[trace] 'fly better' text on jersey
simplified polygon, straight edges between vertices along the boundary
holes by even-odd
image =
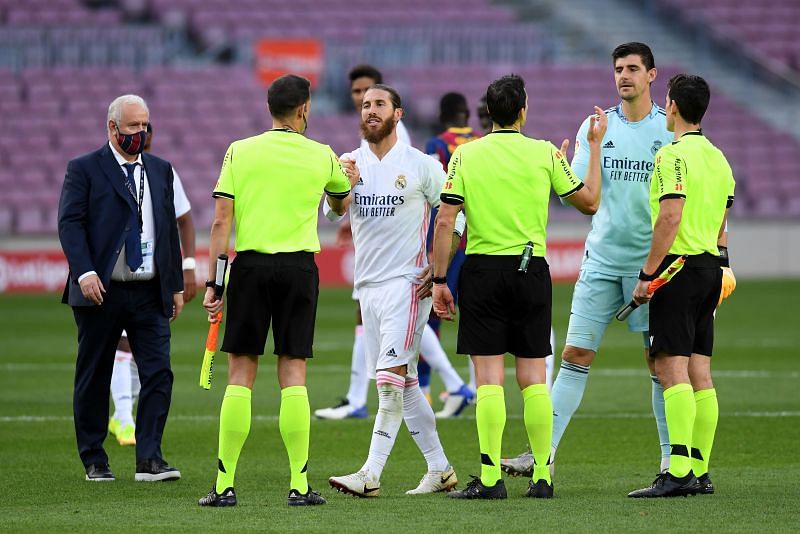
[[[353,200],[349,209],[355,252],[354,284],[356,288],[369,284],[378,284],[398,277],[413,278],[427,265],[426,240],[431,208],[439,205],[439,196],[446,177],[440,163],[411,146],[398,142],[380,161],[368,147],[361,147],[343,157],[355,160],[360,173],[360,180],[353,188]]]
[[[601,169],[602,187],[600,207],[592,219],[592,229],[587,237],[583,269],[618,276],[636,275],[646,258],[652,237],[649,200],[650,181],[654,166],[654,157],[660,148],[673,142],[673,134],[667,131],[664,110],[653,103],[649,114],[636,123],[627,121],[619,104],[613,108],[607,109],[608,127],[601,144]],[[572,166],[576,174],[583,179],[586,175],[589,161],[589,148],[587,137],[589,119],[582,124],[577,135],[575,153]]]

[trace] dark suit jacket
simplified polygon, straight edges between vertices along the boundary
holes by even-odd
[[[88,271],[96,271],[105,289],[109,288],[112,271],[122,248],[130,218],[138,209],[125,184],[125,176],[107,143],[98,150],[70,161],[68,165],[59,204],[58,228],[61,245],[68,261],[70,271],[61,302],[74,306],[93,306],[82,294],[77,278]],[[145,153],[142,158],[151,194],[155,228],[155,249],[154,262],[160,285],[164,315],[172,316],[173,293],[183,290],[180,244],[174,207],[173,174],[170,163],[159,158]]]

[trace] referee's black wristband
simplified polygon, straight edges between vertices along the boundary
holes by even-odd
[[[431,280],[433,284],[446,284],[447,282],[446,276],[440,277],[433,276]]]
[[[727,246],[718,246],[720,267],[730,267],[730,261]]]
[[[215,286],[215,281],[213,280],[206,280],[205,283],[205,287],[208,288],[214,288]]]
[[[655,273],[649,275],[647,274],[642,270],[640,270],[638,277],[639,280],[649,282],[654,280],[657,278],[657,274]]]

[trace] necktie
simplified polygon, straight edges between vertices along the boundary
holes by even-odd
[[[137,205],[137,209],[130,214],[127,234],[125,239],[126,255],[126,262],[132,272],[137,270],[142,264],[141,243],[138,215],[138,201],[134,179],[134,171],[138,163],[126,163],[124,165],[126,172],[126,184],[129,191]]]

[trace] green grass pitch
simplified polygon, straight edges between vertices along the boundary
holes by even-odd
[[[329,505],[312,509],[288,509],[288,464],[277,425],[279,395],[272,356],[265,356],[255,389],[252,430],[239,463],[236,486],[240,505],[232,509],[200,509],[195,502],[210,489],[215,474],[219,404],[225,387],[225,356],[218,355],[213,389],[208,393],[197,386],[207,326],[199,302],[193,301],[173,328],[174,393],[171,412],[163,442],[166,458],[181,469],[184,478],[176,483],[134,483],[134,450],[105,442],[117,481],[109,484],[87,484],[76,450],[70,412],[77,332],[69,308],[58,303],[58,295],[0,296],[0,447],[3,496],[0,500],[0,531],[98,531],[148,529],[212,532],[222,530],[297,531],[499,531],[795,531],[800,523],[800,457],[797,446],[800,441],[800,334],[796,318],[800,281],[744,282],[718,312],[714,366],[721,413],[711,468],[717,495],[652,501],[629,500],[626,493],[653,481],[659,457],[656,429],[650,413],[650,383],[643,361],[640,338],[617,323],[610,328],[594,367],[582,406],[563,439],[556,464],[555,499],[546,502],[521,498],[527,481],[506,478],[509,500],[494,502],[454,502],[442,496],[405,496],[425,472],[425,463],[408,434],[401,434],[383,476],[381,498],[361,500],[339,494],[327,487],[327,476],[355,472],[366,457],[373,420],[312,421],[310,483],[327,497]],[[308,381],[312,409],[328,406],[347,390],[354,318],[348,290],[322,288],[314,360],[310,363]],[[439,422],[440,437],[463,486],[480,469],[473,407],[462,418]],[[521,398],[512,375],[508,375],[506,393],[509,416],[504,436],[504,455],[516,454],[525,447]],[[554,292],[554,318],[559,351],[565,335],[572,285],[558,285]],[[467,371],[465,357],[454,355],[455,325],[444,325],[443,343],[464,377]],[[369,409],[373,415],[377,404],[372,392]],[[442,387],[434,378],[434,394]]]

